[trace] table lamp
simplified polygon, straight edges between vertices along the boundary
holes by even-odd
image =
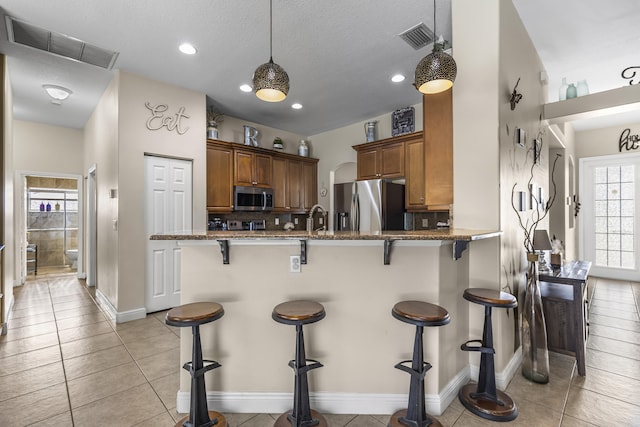
[[[544,251],[552,250],[552,246],[547,230],[534,230],[533,247],[534,251],[540,251],[539,264],[539,272],[548,272],[552,271],[549,267],[545,260]]]

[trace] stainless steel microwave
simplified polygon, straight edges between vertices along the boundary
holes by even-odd
[[[239,211],[269,211],[273,209],[273,190],[269,188],[248,187],[242,186],[234,186],[234,210]]]

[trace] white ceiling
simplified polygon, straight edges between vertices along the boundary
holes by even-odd
[[[288,72],[292,84],[288,98],[283,103],[266,103],[238,89],[241,84],[250,82],[254,69],[269,59],[269,2],[265,0],[191,0],[187,2],[171,0],[1,0],[0,13],[119,53],[115,68],[205,93],[218,110],[238,118],[305,135],[311,135],[363,120],[420,102],[422,96],[412,87],[414,66],[430,51],[430,47],[414,50],[396,35],[421,22],[433,29],[433,2],[424,0],[405,0],[398,2],[383,0],[273,0],[273,59]],[[592,92],[616,88],[629,83],[619,75],[623,68],[640,64],[637,52],[640,45],[640,7],[635,0],[617,0],[611,3],[600,0],[513,0],[548,72],[550,101],[556,101],[561,78],[566,76],[570,82],[586,79]],[[8,42],[4,18],[0,22],[0,51],[8,56],[13,93],[15,118],[82,129],[114,72],[50,55]],[[451,41],[450,0],[437,0],[437,31]],[[71,89],[74,94],[61,106],[53,106],[42,88],[42,84],[57,84]],[[177,46],[186,40],[198,47],[198,55],[186,56],[177,51]],[[390,83],[390,76],[402,72],[408,78],[400,84]],[[303,103],[303,110],[290,109],[293,102]]]

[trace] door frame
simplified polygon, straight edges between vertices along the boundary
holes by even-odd
[[[86,282],[88,286],[97,287],[97,214],[98,210],[97,205],[97,165],[93,164],[87,171],[87,213],[86,217],[87,239],[87,267]]]
[[[591,180],[587,172],[594,166],[603,166],[608,163],[613,164],[627,163],[631,161],[637,163],[635,172],[636,176],[635,181],[635,189],[636,195],[640,194],[640,153],[627,153],[623,154],[619,154],[580,158],[579,163],[579,193],[581,196],[581,201],[583,216],[579,222],[579,253],[581,259],[585,259],[587,255],[587,243],[586,230],[593,228],[590,220],[586,219],[587,212],[593,212],[593,191],[588,186]],[[634,270],[628,269],[608,267],[600,267],[596,266],[594,261],[591,271],[592,275],[611,279],[636,281],[640,280],[640,261],[636,266]],[[634,209],[635,209],[634,249],[636,257],[640,254],[640,233],[638,229],[640,228],[640,197],[636,196]]]
[[[75,179],[77,183],[78,199],[78,249],[77,270],[76,274],[79,279],[86,279],[86,274],[84,267],[84,178],[82,174],[55,173],[21,170],[16,172],[14,190],[20,199],[19,204],[20,208],[20,212],[16,228],[17,235],[16,240],[18,244],[16,250],[21,251],[19,252],[20,266],[20,283],[24,283],[26,279],[26,240],[27,224],[26,217],[28,209],[26,205],[26,177],[31,176],[68,179]]]

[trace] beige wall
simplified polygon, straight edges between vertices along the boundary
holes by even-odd
[[[2,254],[3,260],[2,271],[5,290],[4,300],[5,308],[4,313],[8,315],[8,310],[13,302],[13,287],[15,283],[15,275],[17,258],[16,253],[19,248],[15,241],[14,218],[14,191],[13,138],[13,96],[10,83],[9,69],[5,56],[0,54],[0,62],[3,90],[2,102],[3,122],[2,126],[3,134],[3,156],[2,154],[4,179],[3,224],[4,241],[5,247]],[[1,324],[7,319],[0,319]]]
[[[83,174],[83,131],[81,130],[18,120],[14,120],[14,149],[15,169],[19,171],[39,172],[46,173]]]
[[[257,139],[260,147],[270,149],[273,147],[273,141],[276,136],[282,139],[284,146],[283,152],[297,154],[297,149],[299,141],[306,138],[306,136],[293,133],[277,129],[229,116],[224,116],[222,123],[219,126],[219,139],[225,141],[244,144],[244,134],[243,125],[251,126],[257,129],[259,133]],[[310,155],[313,157],[317,157],[316,153],[312,151]]]
[[[586,157],[591,157],[617,154],[634,153],[638,153],[640,150],[625,150],[619,151],[619,143],[621,132],[629,127],[631,135],[640,135],[640,122],[627,124],[613,126],[600,129],[576,132],[575,134],[576,146],[576,155],[578,159]]]

